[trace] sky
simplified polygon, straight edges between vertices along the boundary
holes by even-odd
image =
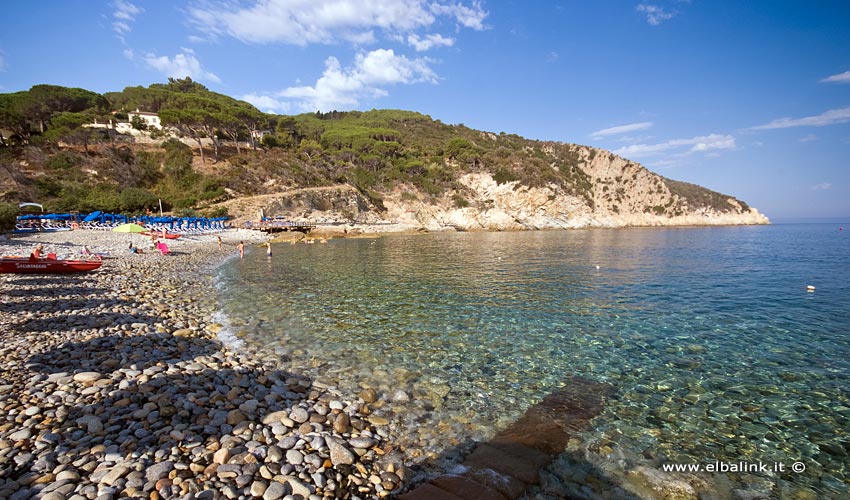
[[[744,200],[775,220],[807,218],[850,218],[850,2],[763,0],[571,0],[567,1],[425,0],[47,0],[4,4],[4,26],[0,34],[0,93],[20,91],[43,83],[83,88],[102,93],[189,76],[212,90],[253,103],[263,111],[285,114],[337,110],[402,109],[420,112],[445,122],[487,131],[513,133],[529,138],[582,144],[607,149],[669,178],[698,184]]]

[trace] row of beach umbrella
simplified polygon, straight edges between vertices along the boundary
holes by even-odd
[[[124,226],[133,228],[132,230],[122,229],[121,232],[129,232],[160,231],[198,233],[222,230],[226,228],[227,217],[210,218],[200,217],[144,216],[132,217],[125,215],[95,211],[90,213],[81,219],[79,215],[69,213],[29,214],[17,216],[17,220],[22,229],[25,227],[32,228],[34,223],[37,226],[49,227],[55,229],[80,227],[96,229],[113,229]]]

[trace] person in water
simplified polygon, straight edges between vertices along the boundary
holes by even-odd
[[[239,250],[240,258],[244,258],[244,241],[240,241],[237,247],[238,252]]]
[[[270,257],[272,256],[272,251],[271,244],[270,242],[266,242],[267,252],[267,256]]]

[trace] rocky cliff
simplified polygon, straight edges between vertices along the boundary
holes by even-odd
[[[663,178],[638,164],[599,149],[575,145],[553,144],[542,149],[554,159],[569,154],[581,171],[576,173],[583,181],[568,186],[555,182],[530,186],[518,180],[499,180],[484,168],[458,176],[458,187],[445,192],[439,197],[428,195],[410,184],[402,184],[382,193],[366,193],[350,185],[295,189],[260,196],[239,198],[225,203],[229,213],[239,220],[256,220],[261,210],[266,215],[318,222],[328,229],[377,231],[424,230],[432,231],[520,230],[607,227],[768,224],[768,218],[737,199],[696,186]]]

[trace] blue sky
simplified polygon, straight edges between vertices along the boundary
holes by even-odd
[[[389,108],[422,112],[440,120],[489,131],[515,133],[529,138],[586,144],[611,150],[667,177],[696,183],[743,199],[773,219],[850,216],[850,1],[612,0],[537,1],[413,0],[271,0],[127,1],[56,0],[39,2],[15,2],[4,6],[4,28],[0,35],[0,93],[24,90],[41,83],[80,87],[103,93],[188,75],[215,91],[252,102],[265,111],[289,114],[307,111]]]

